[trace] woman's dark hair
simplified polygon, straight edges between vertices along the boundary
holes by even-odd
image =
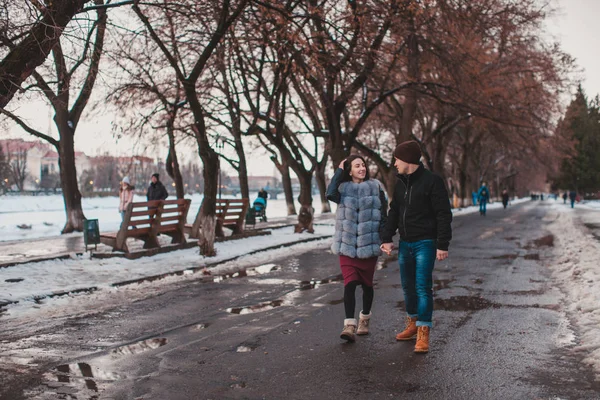
[[[366,174],[364,179],[365,181],[370,179],[369,173],[369,169],[366,161],[363,157],[359,155],[353,154],[348,157],[344,162],[343,167],[343,171],[344,170],[341,182],[351,181],[352,179],[350,175],[351,168],[352,166],[352,162],[357,159],[358,159],[362,160],[365,164],[366,170]]]

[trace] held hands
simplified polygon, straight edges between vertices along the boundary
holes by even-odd
[[[382,243],[380,247],[381,251],[390,256],[393,249],[393,243]]]

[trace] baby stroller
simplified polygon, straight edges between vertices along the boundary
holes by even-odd
[[[263,222],[267,222],[266,211],[266,201],[263,197],[259,197],[254,201],[253,206],[255,212],[255,216],[261,220]]]

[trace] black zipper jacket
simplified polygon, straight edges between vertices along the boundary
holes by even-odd
[[[411,242],[428,239],[437,240],[437,249],[447,251],[452,235],[451,226],[452,216],[448,194],[442,178],[426,169],[421,163],[419,167],[412,175],[399,175],[396,183],[394,192],[382,238],[383,243],[391,243],[397,229],[402,241]]]

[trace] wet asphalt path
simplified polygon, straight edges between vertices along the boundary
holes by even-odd
[[[414,342],[395,342],[395,332],[402,327],[403,305],[397,261],[381,259],[377,275],[371,334],[350,345],[339,340],[343,319],[343,288],[336,257],[324,249],[280,259],[237,276],[204,276],[202,280],[171,286],[147,299],[127,304],[108,312],[65,321],[64,327],[54,331],[45,345],[50,353],[66,356],[40,359],[38,372],[11,381],[11,388],[0,388],[0,398],[79,399],[329,399],[348,398],[374,399],[393,398],[444,399],[600,399],[600,387],[571,351],[569,322],[562,309],[563,296],[551,280],[547,265],[553,261],[552,238],[545,230],[547,208],[540,201],[489,212],[485,218],[475,214],[456,217],[449,260],[436,264],[434,326],[428,355],[413,354]]]

